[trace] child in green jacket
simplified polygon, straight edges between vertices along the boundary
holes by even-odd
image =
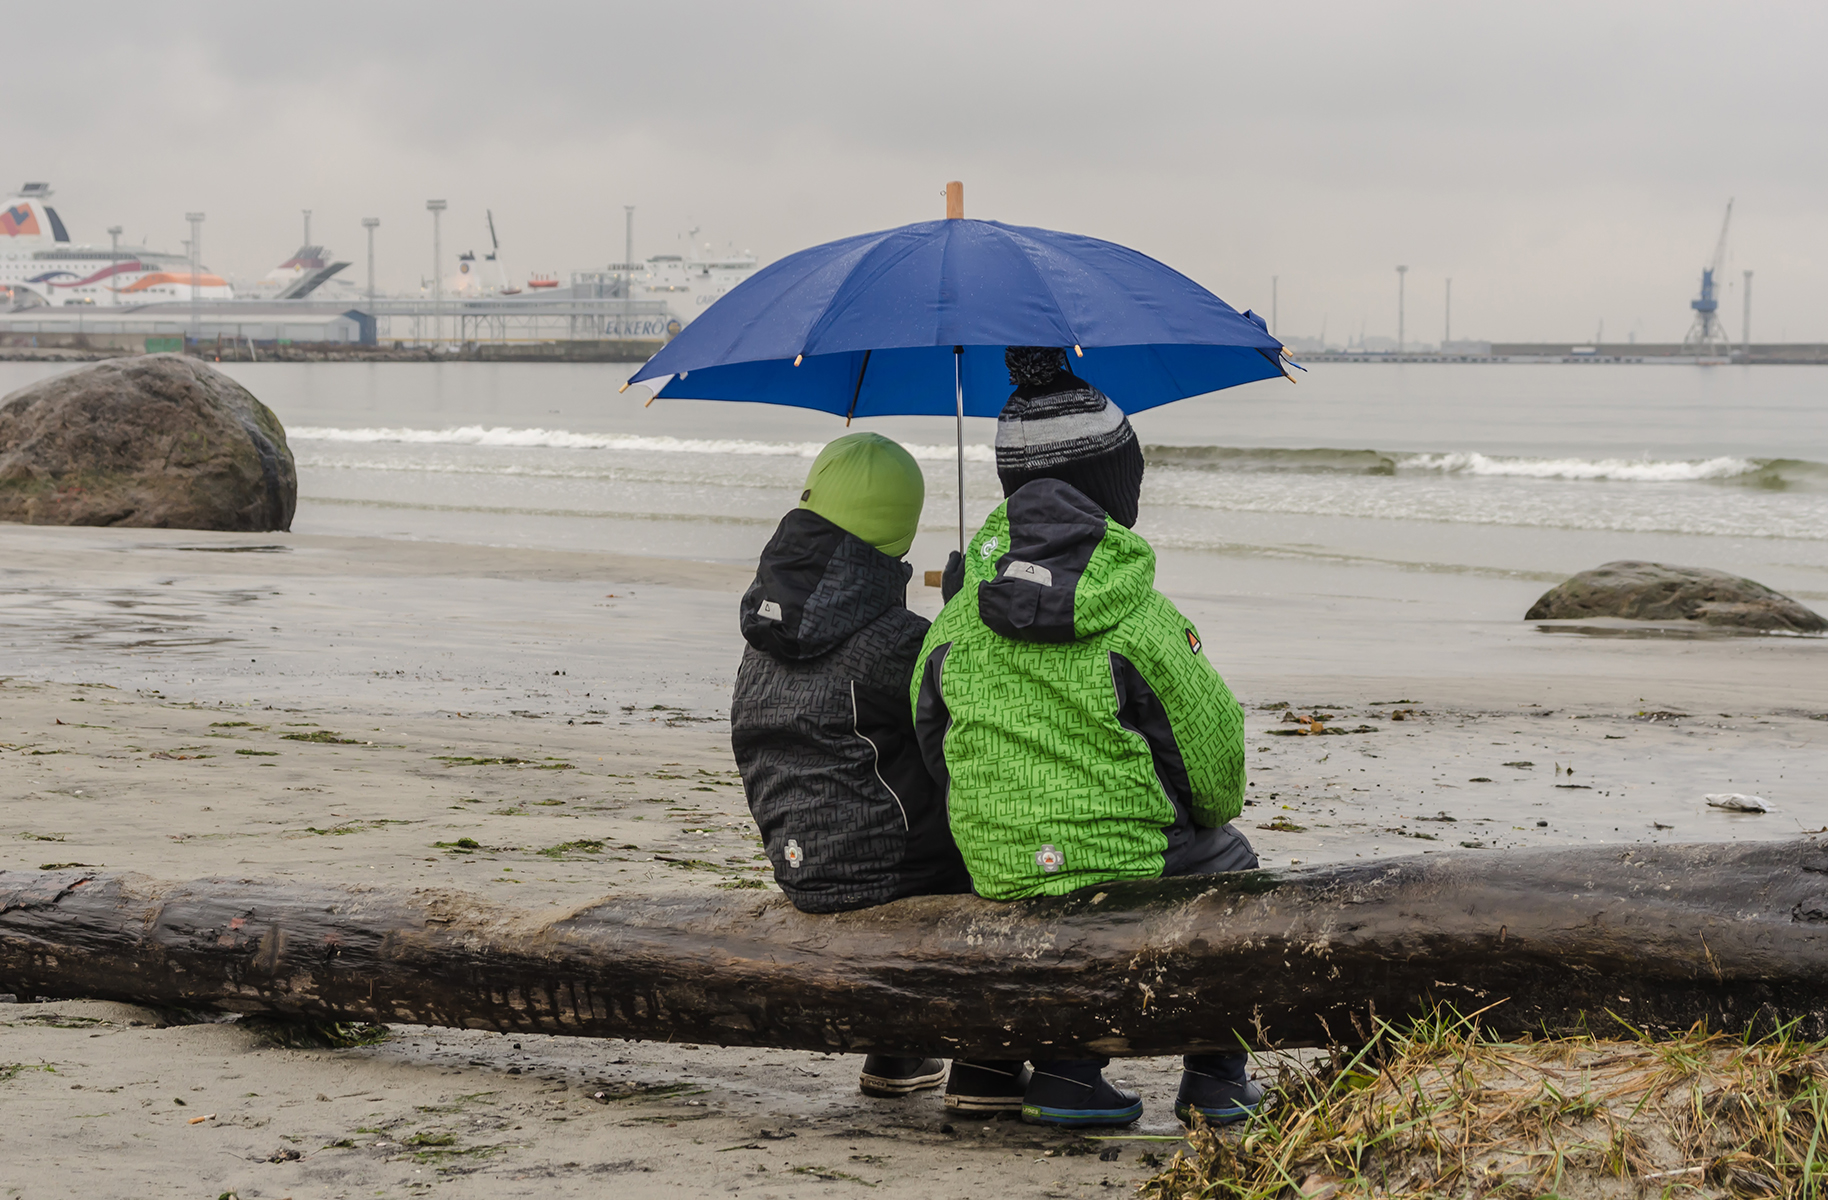
[[[1154,551],[1130,529],[1137,517],[1144,460],[1126,416],[1103,394],[1067,371],[1064,351],[1013,347],[1007,356],[1015,391],[998,422],[997,462],[1006,497],[966,549],[961,590],[950,599],[925,639],[911,691],[918,739],[930,773],[945,787],[951,829],[980,896],[1001,900],[1066,893],[1115,880],[1245,870],[1258,864],[1247,840],[1229,824],[1241,811],[1245,781],[1242,711],[1207,657],[1198,631],[1154,586]],[[1141,1116],[1141,1100],[1103,1080],[1104,1060],[1037,1063],[1022,1112],[1032,1122],[1065,1125],[1122,1124]],[[1242,1119],[1261,1103],[1262,1090],[1248,1079],[1246,1053],[1188,1055],[1176,1110],[1185,1120],[1196,1109],[1215,1123]]]

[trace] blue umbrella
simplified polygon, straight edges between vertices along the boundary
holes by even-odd
[[[959,431],[961,549],[964,523],[962,417],[996,416],[1010,393],[1002,352],[1011,345],[1071,347],[1073,369],[1128,412],[1283,374],[1282,346],[1256,314],[1238,312],[1205,288],[1145,254],[1088,236],[959,217],[846,238],[797,252],[757,272],[709,308],[630,377],[629,384],[666,378],[654,397],[749,401],[806,407],[851,417],[898,415],[956,415]]]

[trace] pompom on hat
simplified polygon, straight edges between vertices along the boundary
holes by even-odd
[[[1101,391],[1070,373],[1064,349],[1037,347],[1010,347],[1004,356],[1015,391],[998,418],[996,445],[997,470],[1006,497],[1033,479],[1053,478],[1071,485],[1099,505],[1115,520],[1128,529],[1137,520],[1144,463],[1138,440],[1124,413]]]

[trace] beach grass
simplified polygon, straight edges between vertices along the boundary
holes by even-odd
[[[1277,1070],[1274,1104],[1244,1124],[1225,1128],[1196,1127],[1183,1150],[1138,1191],[1145,1200],[1268,1200],[1275,1198],[1523,1197],[1754,1196],[1813,1198],[1828,1195],[1828,1042],[1800,1039],[1793,1024],[1756,1038],[1695,1029],[1677,1036],[1626,1041],[1589,1038],[1502,1039],[1485,1034],[1475,1017],[1440,1012],[1404,1025],[1380,1023],[1368,1045],[1306,1062],[1285,1055]]]

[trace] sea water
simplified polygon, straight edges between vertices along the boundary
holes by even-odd
[[[1479,579],[1515,581],[1499,603],[1605,560],[1637,558],[1727,568],[1814,602],[1828,599],[1828,367],[1577,364],[1315,364],[1294,382],[1265,381],[1134,415],[1148,461],[1139,529],[1162,553],[1162,586],[1186,594],[1441,595]],[[649,399],[639,386],[617,394],[633,364],[222,364],[281,416],[300,470],[297,532],[376,536],[752,562],[782,513],[794,504],[812,455],[847,425],[826,414],[772,406]],[[936,569],[959,538],[956,427],[944,417],[856,421],[908,444],[925,468],[929,498],[910,562]],[[964,425],[965,525],[972,528],[1001,497],[994,471],[994,422],[973,418]],[[0,391],[70,368],[45,364],[0,364]]]

